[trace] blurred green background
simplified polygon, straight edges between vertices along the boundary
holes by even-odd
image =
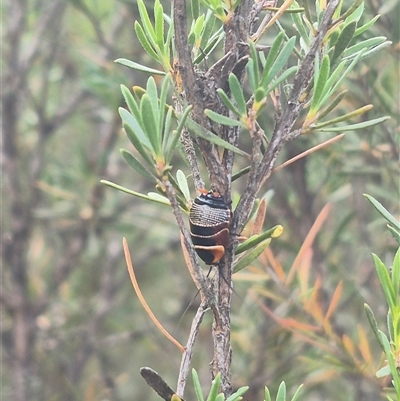
[[[118,152],[121,146],[132,150],[122,130],[117,108],[123,105],[119,84],[145,86],[147,76],[112,62],[121,56],[156,68],[138,44],[132,25],[138,17],[136,1],[66,0],[5,0],[2,4],[2,113],[3,123],[2,162],[2,234],[1,393],[4,400],[26,401],[31,400],[159,400],[139,375],[139,368],[147,365],[158,371],[174,389],[180,362],[180,352],[160,334],[141,307],[131,286],[122,254],[122,236],[127,237],[140,287],[158,319],[184,345],[198,298],[180,322],[183,312],[197,291],[183,262],[177,227],[170,210],[118,192],[99,183],[103,178],[144,193],[155,189],[130,169]],[[373,377],[384,361],[363,312],[364,301],[372,307],[384,331],[386,308],[370,255],[372,251],[390,266],[396,246],[380,216],[362,194],[369,193],[399,219],[399,91],[399,27],[400,7],[398,1],[366,0],[367,17],[382,14],[368,35],[385,35],[394,45],[363,62],[345,83],[350,92],[337,111],[343,113],[371,103],[375,106],[364,119],[390,115],[391,119],[378,126],[347,134],[342,140],[274,174],[264,187],[268,202],[266,225],[283,224],[284,233],[250,270],[236,275],[233,308],[233,349],[232,382],[234,386],[251,385],[246,400],[261,400],[263,385],[268,385],[273,393],[283,379],[290,390],[305,382],[306,400],[376,400],[385,381]],[[329,330],[320,326],[314,334],[322,338],[326,347],[297,335],[264,311],[264,307],[292,320],[314,325],[317,321],[298,299],[300,279],[282,289],[270,265],[275,261],[287,273],[320,211],[330,202],[330,210],[311,247],[308,258],[310,289],[319,279],[318,303],[325,312],[340,281],[343,287]],[[206,390],[210,384],[209,363],[212,357],[211,314],[202,324],[192,366],[197,369]],[[321,135],[298,139],[284,148],[278,164],[328,138]],[[237,195],[244,186],[243,178],[233,185]],[[173,166],[189,172],[178,156]],[[189,380],[186,400],[194,399]],[[266,115],[266,124],[272,124],[272,117]]]

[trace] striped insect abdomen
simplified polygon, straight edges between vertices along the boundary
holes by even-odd
[[[202,260],[207,264],[212,265],[218,263],[224,255],[226,246],[229,239],[229,227],[231,216],[230,208],[219,193],[211,191],[201,195],[195,199],[190,212],[189,218],[191,238],[197,253]]]

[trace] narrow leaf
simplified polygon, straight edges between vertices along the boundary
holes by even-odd
[[[218,393],[220,386],[221,379],[221,375],[222,374],[218,373],[212,382],[211,388],[208,396],[207,401],[214,401]]]
[[[400,288],[400,246],[397,250],[396,254],[393,261],[392,274],[392,283],[393,291],[395,294],[399,294]],[[397,297],[396,302],[397,306],[399,306],[399,300]]]
[[[379,37],[370,38],[360,42],[346,49],[343,53],[343,57],[348,57],[355,54],[356,53],[365,48],[370,49],[381,44],[385,42],[387,38],[383,36],[379,36]]]
[[[164,71],[157,70],[140,64],[123,58],[120,58],[115,60],[115,62],[133,69],[140,71],[146,72],[151,74],[160,75],[165,75]]]
[[[249,386],[244,386],[240,388],[234,393],[227,398],[226,401],[233,401],[240,400],[242,399],[242,395],[246,393],[249,388]]]
[[[235,74],[231,73],[229,76],[229,85],[231,92],[240,112],[241,116],[243,116],[247,115],[247,111],[246,102],[244,97],[243,90],[239,81]]]
[[[258,256],[262,254],[267,247],[271,241],[270,237],[269,239],[266,240],[257,245],[256,247],[251,250],[238,260],[234,267],[233,273],[236,273],[243,269],[253,262]]]
[[[353,38],[356,29],[357,23],[358,22],[353,21],[344,27],[340,34],[335,46],[331,61],[332,65],[335,61],[344,51]]]
[[[232,119],[232,118],[217,113],[211,110],[207,109],[204,112],[208,118],[209,117],[212,120],[220,124],[230,126],[240,126],[242,125],[241,121]]]
[[[268,54],[267,58],[263,67],[264,68],[263,73],[261,79],[261,85],[266,88],[266,84],[263,83],[267,81],[268,76],[271,67],[279,51],[279,49],[284,38],[285,32],[280,32],[275,39],[275,40]]]
[[[355,30],[354,37],[358,36],[359,35],[370,28],[380,17],[380,15],[376,15],[376,16],[366,23]]]
[[[390,309],[393,311],[395,307],[396,303],[396,298],[397,294],[395,294],[392,286],[391,281],[388,270],[376,254],[372,254],[374,261],[376,270],[383,290]]]
[[[197,372],[195,369],[192,369],[192,378],[195,391],[197,398],[198,401],[204,401],[201,384],[200,384]]]
[[[139,41],[143,48],[149,55],[151,57],[155,60],[159,62],[160,62],[160,60],[159,56],[155,50],[155,43],[151,43],[145,33],[141,25],[137,20],[134,25],[135,32],[139,40]]]
[[[310,39],[309,37],[310,31],[305,25],[302,18],[302,14],[294,13],[292,13],[291,16],[292,19],[301,37],[301,38],[307,46],[308,47],[310,47]],[[298,7],[298,2],[294,2],[291,7]]]
[[[318,129],[315,131],[322,132],[340,132],[361,129],[378,124],[385,121],[391,117],[386,116],[367,121],[360,123],[343,126]]]
[[[304,385],[302,383],[298,388],[293,396],[291,401],[297,401],[297,400],[299,397]]]
[[[265,386],[264,397],[264,401],[271,401],[271,398],[270,393],[268,387]]]
[[[188,201],[191,199],[190,194],[188,183],[185,174],[181,171],[183,170],[178,170],[176,174],[176,176],[179,187],[183,194],[186,200]]]
[[[314,86],[314,91],[310,108],[310,113],[312,114],[316,112],[321,106],[320,104],[320,100],[323,96],[325,92],[326,83],[328,79],[330,71],[330,60],[328,55],[325,55],[322,60],[322,62],[319,70],[319,74],[317,78],[316,82]]]
[[[159,0],[156,0],[154,4],[154,8],[155,28],[155,39],[158,46],[162,54],[164,54],[164,27],[163,8]]]
[[[160,146],[161,144],[160,138],[161,134],[158,129],[153,111],[152,105],[148,95],[146,94],[142,96],[140,107],[142,121],[146,131],[146,134],[150,141],[155,154],[155,155],[160,156],[161,150]]]
[[[369,305],[365,303],[364,305],[364,309],[368,320],[371,327],[376,338],[382,349],[383,350],[384,350],[384,346],[381,340],[381,336],[379,334],[379,329],[374,315],[372,310],[369,306]]]
[[[143,25],[143,28],[145,32],[147,37],[151,42],[154,47],[156,43],[156,35],[149,17],[147,10],[143,1],[144,0],[138,0],[137,2],[141,21]]]
[[[187,118],[186,125],[191,132],[200,137],[207,140],[212,143],[216,145],[246,157],[250,158],[249,154],[232,145],[224,140],[213,133],[207,130],[192,120],[193,119]]]
[[[126,161],[140,174],[147,179],[151,181],[157,181],[154,175],[130,152],[124,149],[120,149],[120,152]]]
[[[285,45],[283,46],[282,50],[277,57],[269,72],[265,80],[263,80],[261,85],[266,88],[270,83],[283,68],[286,64],[293,50],[295,44],[296,38],[294,35],[293,37],[289,39]]]
[[[348,90],[345,89],[335,96],[335,97],[331,102],[325,109],[321,111],[319,115],[319,119],[321,119],[327,115],[336,108],[343,99],[348,91]]]
[[[124,125],[124,129],[129,139],[133,145],[147,163],[150,166],[154,166],[154,161],[149,155],[145,148],[144,149],[143,143],[129,125],[125,124]],[[148,148],[150,148],[150,143]]]
[[[126,103],[132,115],[138,120],[140,120],[140,113],[138,105],[131,92],[126,86],[122,85],[121,86],[121,91],[125,100]]]
[[[132,195],[146,200],[150,200],[150,201],[165,205],[170,205],[170,204],[169,200],[165,198],[161,199],[156,199],[153,197],[131,190],[119,185],[109,181],[105,180],[100,180],[101,183],[111,187],[119,190],[130,195]]]
[[[217,88],[217,92],[221,98],[226,107],[238,117],[240,118],[241,116],[241,114],[234,104],[233,104],[228,96],[223,90],[224,89],[219,88],[218,90]]]
[[[284,381],[282,381],[278,389],[276,400],[277,401],[286,401],[286,385]]]
[[[254,235],[241,244],[239,244],[235,252],[236,255],[255,247],[257,245],[267,239],[271,238],[275,238],[279,236],[280,236],[283,231],[283,227],[281,225],[277,225],[272,228],[258,235]]]
[[[191,0],[191,7],[192,19],[194,20],[198,18],[199,17],[200,9],[199,0]]]
[[[363,194],[367,199],[386,220],[393,226],[398,230],[400,230],[400,222],[396,220],[386,208],[378,201],[373,197],[367,194]]]
[[[135,135],[141,143],[149,149],[151,149],[151,145],[138,120],[133,116],[125,109],[121,107],[118,110],[121,118],[125,124],[131,128],[131,130]],[[132,140],[130,136],[130,132],[127,132],[129,138],[132,142]]]
[[[317,129],[321,128],[341,122],[352,119],[352,118],[361,116],[363,114],[372,109],[374,107],[371,105],[367,105],[360,108],[349,113],[347,113],[338,117],[324,122],[318,123],[312,126],[313,129]]]
[[[293,66],[288,69],[284,71],[281,75],[270,84],[267,91],[265,92],[265,96],[266,96],[270,93],[283,82],[287,79],[288,79],[290,75],[292,75],[297,72],[298,68],[298,66]]]
[[[259,60],[254,42],[253,41],[249,41],[250,51],[251,57],[248,62],[246,67],[248,72],[249,77],[249,81],[253,90],[253,92],[257,90],[259,81],[259,66],[258,64]]]

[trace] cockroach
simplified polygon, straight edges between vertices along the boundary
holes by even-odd
[[[191,238],[198,256],[208,265],[214,265],[218,263],[224,255],[229,238],[229,228],[231,217],[230,205],[225,201],[224,197],[216,191],[203,192],[194,201],[191,208],[189,216],[190,230]]]

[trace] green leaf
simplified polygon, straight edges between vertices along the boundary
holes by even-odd
[[[266,96],[270,93],[279,85],[284,81],[291,75],[292,75],[297,72],[298,68],[298,66],[293,66],[283,72],[277,79],[273,80],[273,81],[271,85],[269,85],[268,89],[265,93],[265,97]]]
[[[291,17],[300,35],[307,47],[310,47],[310,39],[309,37],[310,31],[303,22],[302,15],[303,14],[293,13],[292,12]],[[291,7],[296,8],[298,8],[298,3],[294,2]]]
[[[120,58],[115,60],[115,62],[133,69],[140,71],[146,72],[151,74],[160,75],[165,75],[164,71],[157,70],[140,64],[123,58]]]
[[[246,267],[253,262],[256,258],[263,253],[270,243],[271,242],[271,238],[268,239],[262,242],[247,253],[242,257],[235,263],[233,272],[234,274],[238,272]]]
[[[165,116],[164,123],[164,127],[160,129],[163,130],[162,141],[162,153],[167,164],[170,160],[169,155],[172,159],[173,150],[175,149],[176,144],[175,139],[172,140],[175,144],[172,150],[172,153],[170,153],[171,149],[170,148],[172,144],[170,139],[172,138],[176,138],[174,136],[174,131],[171,131],[171,126],[173,110],[172,106],[169,106],[168,109],[167,115]],[[178,138],[179,140],[179,135]],[[168,156],[168,161],[167,159]]]
[[[395,228],[388,224],[387,227],[390,232],[397,243],[400,247],[400,232],[395,229]]]
[[[364,309],[368,320],[374,334],[376,338],[382,349],[383,350],[384,350],[384,346],[381,340],[381,336],[379,334],[379,329],[374,315],[372,310],[369,306],[369,305],[365,303],[364,305]]]
[[[186,201],[190,201],[191,197],[190,198],[190,193],[188,184],[187,179],[185,175],[182,171],[183,170],[178,170],[176,174],[177,182],[179,186],[179,187],[183,194],[186,200]]]
[[[259,60],[254,42],[253,41],[249,41],[250,53],[251,57],[248,62],[246,66],[249,78],[250,85],[254,92],[257,90],[259,81],[259,69],[258,64]]]
[[[220,124],[230,126],[240,126],[242,125],[241,121],[232,119],[232,118],[217,113],[211,110],[205,108],[204,112],[208,118],[209,117],[212,120]]]
[[[140,121],[140,112],[137,104],[131,92],[126,86],[122,85],[121,86],[121,91],[129,109],[131,113],[136,119],[136,120]]]
[[[157,181],[155,177],[138,159],[131,153],[127,150],[123,149],[120,149],[120,152],[126,161],[140,174],[147,179],[155,182]]]
[[[271,398],[270,393],[268,387],[265,386],[264,400],[267,401],[271,401]]]
[[[133,116],[125,109],[121,107],[118,110],[121,118],[125,124],[126,125],[130,128],[129,132],[127,131],[128,136],[131,141],[133,142],[130,134],[133,133],[137,139],[138,140],[146,147],[151,150],[151,145],[138,120]]]
[[[160,58],[156,51],[154,50],[155,42],[154,44],[149,41],[141,25],[137,20],[134,25],[134,27],[135,31],[140,43],[145,51],[149,54],[150,57],[159,62],[160,62]]]
[[[143,28],[145,32],[147,37],[151,42],[154,48],[156,44],[156,35],[153,27],[143,0],[137,0],[138,8],[139,9],[140,19],[143,25]]]
[[[185,212],[189,212],[190,207],[189,209],[188,203],[185,198],[185,196],[182,191],[177,181],[171,173],[168,173],[168,178],[170,182],[174,188],[176,192],[176,196],[181,207]],[[162,192],[162,194],[165,195],[165,191]]]
[[[196,135],[216,145],[248,158],[250,158],[250,155],[231,144],[227,142],[213,133],[209,131],[192,120],[192,119],[188,118],[186,122],[187,128]]]
[[[231,73],[230,72],[229,79],[229,86],[234,99],[238,107],[239,113],[240,111],[241,116],[246,116],[247,114],[247,110],[246,103],[241,85],[238,79],[235,74]]]
[[[383,290],[387,301],[389,306],[389,309],[393,311],[397,302],[396,299],[397,294],[395,294],[392,285],[388,270],[376,254],[372,254],[374,261],[376,270]]]
[[[364,196],[388,222],[390,224],[398,230],[400,231],[400,222],[394,218],[390,212],[378,201],[373,197],[367,194],[364,194]]]
[[[149,199],[162,204],[169,205],[170,205],[170,201],[165,197],[167,196],[154,192],[149,192],[147,195]]]
[[[277,57],[270,69],[267,76],[263,77],[261,85],[266,88],[270,83],[283,68],[286,64],[293,50],[295,44],[296,38],[294,35],[293,37],[289,39],[285,45],[283,46],[282,50]]]
[[[320,101],[325,93],[326,84],[329,76],[330,70],[330,60],[328,55],[325,55],[322,60],[321,66],[320,66],[318,74],[315,75],[314,90],[310,108],[310,113],[313,114],[321,107]]]
[[[228,96],[223,90],[224,89],[219,88],[218,90],[217,88],[217,92],[221,98],[221,99],[227,108],[238,117],[240,118],[241,116],[241,114],[234,104],[233,104]]]
[[[385,377],[390,375],[391,373],[390,366],[388,365],[386,365],[380,369],[376,372],[376,377],[379,378]],[[393,400],[392,398],[388,397],[388,400]]]
[[[278,33],[278,35],[268,55],[266,63],[264,67],[264,71],[261,80],[261,86],[266,88],[275,77],[283,68],[286,64],[293,50],[294,46],[296,42],[296,37],[294,36],[287,41],[273,63],[269,69],[269,64],[272,60],[269,59],[272,57],[271,51],[272,52],[274,48],[275,44],[280,34],[285,32]]]
[[[349,113],[347,113],[336,118],[323,122],[312,125],[313,129],[317,130],[326,126],[332,125],[341,122],[352,119],[352,118],[360,116],[366,112],[372,109],[372,105],[367,105],[360,108]]]
[[[141,141],[137,136],[130,126],[126,124],[124,124],[124,129],[128,137],[133,145],[150,167],[154,167],[154,162],[152,158],[149,155],[143,145]]]
[[[356,29],[357,23],[355,20],[344,27],[340,34],[336,43],[335,46],[331,61],[331,64],[335,63],[334,62],[344,51],[353,38]]]
[[[399,395],[400,391],[400,377],[399,372],[397,368],[396,363],[394,359],[394,355],[390,344],[388,339],[384,333],[380,331],[380,332],[384,346],[384,349],[386,356],[388,364],[390,367],[394,387],[396,390],[397,395]]]
[[[391,312],[389,309],[389,312],[387,314],[387,325],[389,336],[389,340],[393,343],[395,340],[394,326],[393,317]]]
[[[164,27],[163,8],[159,0],[156,0],[154,4],[154,8],[155,28],[155,39],[158,46],[162,54],[164,54]]]
[[[343,57],[348,57],[355,54],[361,50],[365,48],[367,49],[371,49],[371,48],[379,45],[385,42],[387,38],[383,36],[379,36],[381,37],[376,37],[364,40],[346,49],[343,53]]]
[[[386,116],[367,121],[360,123],[343,126],[326,128],[319,129],[316,129],[316,131],[321,132],[339,132],[355,130],[364,128],[378,124],[385,121],[391,117]]]
[[[200,13],[200,9],[199,0],[191,0],[191,5],[192,19],[194,20],[198,18]]]
[[[162,118],[160,123],[160,110],[158,94],[157,86],[153,77],[149,77],[148,81],[147,79],[146,91],[149,101],[150,99],[152,114],[154,115],[154,122],[159,124],[158,130],[157,130],[161,135],[163,124],[163,120]],[[164,86],[165,81],[169,81],[165,80],[164,79],[163,86]],[[161,106],[164,108],[165,104]]]
[[[285,34],[285,32],[280,32],[275,39],[275,40],[269,52],[266,60],[263,66],[264,70],[261,79],[261,85],[265,88],[267,84],[268,76],[271,67],[279,51],[279,49],[284,38]]]
[[[205,50],[209,44],[210,39],[212,35],[214,28],[216,19],[209,10],[206,14],[205,20],[205,24],[203,26],[202,32],[200,36],[199,37],[201,38],[200,47],[201,49]],[[218,39],[218,36],[215,36],[213,40]]]
[[[335,96],[335,97],[331,102],[325,109],[321,111],[319,115],[319,119],[321,119],[327,115],[336,108],[338,104],[342,101],[348,91],[349,90],[345,89]]]
[[[105,180],[100,180],[101,183],[111,187],[119,190],[130,195],[154,202],[165,205],[170,205],[170,204],[169,200],[160,196],[160,198],[156,198],[152,196],[142,194],[119,185],[109,181]]]
[[[208,396],[207,401],[214,401],[218,393],[220,386],[221,379],[221,375],[222,374],[218,373],[212,382],[211,388]]]
[[[155,155],[160,156],[161,151],[160,147],[161,143],[160,138],[161,134],[158,130],[156,123],[155,117],[153,113],[153,107],[148,95],[144,94],[141,99],[140,110],[144,127],[146,131],[146,134],[150,141]]]
[[[356,0],[347,11],[345,14],[348,14],[348,17],[346,18],[346,22],[357,21],[360,19],[364,11],[364,0]],[[354,9],[353,13],[351,10]]]
[[[303,388],[303,384],[301,384],[298,388],[293,396],[291,401],[296,401],[300,395],[301,392]]]
[[[370,28],[380,17],[380,15],[376,15],[376,16],[366,23],[360,27],[355,30],[354,37],[358,36],[362,33]]]
[[[240,388],[234,393],[227,398],[226,401],[233,401],[240,400],[242,399],[242,395],[246,393],[249,388],[249,386],[244,386]]]
[[[286,386],[284,380],[280,385],[278,389],[276,400],[277,401],[286,401]]]
[[[344,73],[340,73],[346,64],[346,61],[342,61],[337,67],[328,80],[325,86],[329,89],[320,103],[325,103],[326,99],[333,93],[334,93],[339,86],[348,74],[354,67],[361,58],[365,51],[364,48],[354,59],[349,65],[346,69]]]
[[[232,182],[238,179],[249,172],[250,170],[250,166],[248,166],[240,170],[232,175],[232,179],[231,180]]]
[[[361,57],[360,60],[362,60],[373,55],[386,48],[387,47],[391,46],[393,42],[391,41],[385,41],[385,42],[369,50],[364,52]],[[353,56],[350,56],[346,58],[346,62],[347,61],[351,60]]]
[[[236,248],[235,254],[237,255],[254,247],[265,240],[271,238],[275,238],[281,235],[283,228],[281,225],[277,225],[259,235],[254,235],[242,243],[238,245],[237,250]]]
[[[396,294],[399,294],[400,288],[400,247],[399,247],[396,253],[394,258],[391,277],[392,281],[392,286]],[[397,299],[397,306],[399,302],[399,299]]]

